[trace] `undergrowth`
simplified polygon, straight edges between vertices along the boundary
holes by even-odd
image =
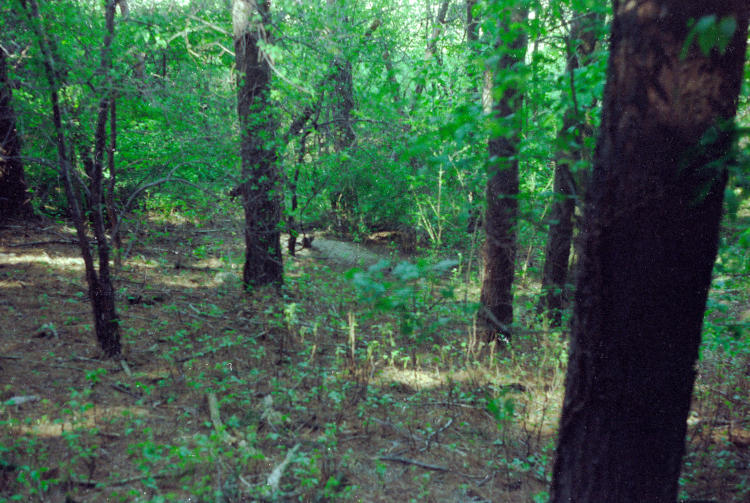
[[[83,321],[65,323],[73,310],[86,320],[86,299],[75,295],[80,288],[78,272],[39,261],[37,275],[26,265],[23,273],[39,292],[18,308],[28,313],[45,313],[17,346],[3,347],[5,374],[0,419],[0,501],[187,501],[547,501],[567,353],[565,332],[551,328],[531,310],[520,309],[517,335],[507,344],[483,344],[475,336],[476,285],[458,261],[436,259],[407,262],[395,256],[348,271],[308,255],[287,260],[286,282],[281,292],[262,288],[248,295],[242,291],[237,274],[242,254],[227,244],[232,239],[192,239],[188,250],[174,246],[188,229],[170,228],[138,250],[117,276],[128,368],[92,354],[91,327]],[[749,362],[746,326],[737,323],[741,313],[721,314],[738,309],[737,290],[747,286],[747,277],[732,276],[714,287],[708,312],[681,488],[683,497],[719,497],[723,501],[746,501],[750,491],[747,461],[748,374],[742,370]],[[43,284],[50,272],[59,277],[67,304],[50,309]],[[33,396],[32,402],[16,403],[19,396]]]

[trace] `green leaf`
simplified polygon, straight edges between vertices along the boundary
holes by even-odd
[[[420,273],[418,267],[413,264],[404,261],[400,263],[393,269],[392,274],[397,278],[403,281],[406,281],[420,278]]]

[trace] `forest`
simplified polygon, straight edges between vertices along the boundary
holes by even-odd
[[[2,0],[0,15],[0,503],[188,502],[735,503],[750,502],[750,71],[748,47],[749,3],[741,0]]]

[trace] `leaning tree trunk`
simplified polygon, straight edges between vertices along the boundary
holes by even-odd
[[[747,40],[748,6],[746,0],[707,1],[640,0],[629,2],[615,0],[609,66],[600,133],[591,185],[587,190],[582,250],[576,292],[569,365],[552,486],[552,502],[674,503],[676,498],[703,317],[716,253],[726,175],[724,164],[734,138],[731,124],[736,112]],[[701,34],[690,25],[701,17],[709,23],[714,15],[718,33],[729,33],[727,39],[704,51],[697,42]]]
[[[577,90],[574,78],[576,69],[587,64],[596,44],[598,28],[602,20],[596,13],[585,16],[574,13],[575,17],[570,21],[570,30],[567,44],[568,50],[567,72],[570,79],[570,90],[572,105],[567,108],[564,114],[562,127],[559,134],[553,185],[554,200],[552,204],[549,229],[542,280],[542,296],[539,308],[548,311],[550,321],[553,326],[561,326],[562,312],[567,297],[569,261],[573,232],[573,219],[579,188],[575,182],[582,178],[579,173],[575,173],[575,164],[583,158],[583,139],[587,136],[582,118],[582,112],[576,94]]]
[[[23,166],[20,159],[20,150],[21,146],[16,129],[15,114],[12,105],[12,89],[7,71],[6,56],[4,50],[0,47],[0,221],[7,218],[30,216],[32,212],[24,176]]]
[[[238,77],[238,112],[241,136],[242,183],[240,187],[245,215],[245,231],[246,253],[243,275],[243,282],[246,288],[271,284],[281,285],[283,278],[283,266],[282,262],[279,225],[281,217],[280,192],[280,183],[273,138],[276,128],[271,109],[270,86],[271,70],[267,55],[263,54],[259,46],[265,36],[264,23],[268,21],[270,1],[234,0],[233,11],[234,43]]]
[[[484,247],[484,276],[481,291],[478,319],[486,340],[491,342],[500,335],[505,338],[510,337],[513,320],[513,300],[512,289],[517,248],[516,228],[518,209],[519,176],[518,171],[518,150],[521,134],[521,107],[523,95],[517,79],[508,78],[512,72],[517,72],[523,63],[527,45],[527,35],[517,27],[527,16],[526,9],[515,9],[504,23],[503,30],[508,30],[516,36],[506,48],[499,45],[498,51],[503,51],[493,78],[493,85],[503,88],[502,98],[493,105],[491,113],[494,121],[504,133],[498,135],[494,132],[488,143],[488,179],[486,189],[487,208],[484,221],[486,236]]]

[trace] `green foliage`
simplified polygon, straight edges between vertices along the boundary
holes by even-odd
[[[145,354],[165,367],[164,374],[124,378],[119,368],[93,366],[81,374],[80,387],[54,405],[54,417],[39,419],[66,427],[59,439],[64,461],[54,466],[44,440],[22,431],[11,405],[0,405],[0,475],[13,474],[0,496],[20,501],[52,499],[51,490],[84,481],[101,462],[102,425],[88,423],[97,396],[113,390],[133,400],[112,422],[137,479],[125,489],[116,485],[122,473],[105,478],[112,501],[252,501],[346,501],[357,498],[357,482],[345,474],[370,469],[384,487],[393,481],[392,462],[351,453],[353,423],[369,436],[396,431],[394,443],[428,455],[444,434],[440,454],[462,459],[481,454],[490,481],[536,480],[530,501],[546,502],[552,448],[550,418],[555,417],[567,355],[565,333],[540,324],[535,307],[543,262],[555,162],[570,162],[573,174],[583,181],[591,165],[607,64],[606,23],[593,27],[598,43],[586,63],[568,72],[567,59],[580,41],[566,41],[572,16],[608,15],[608,1],[523,2],[534,15],[504,30],[500,23],[519,2],[479,0],[471,11],[478,24],[477,41],[468,42],[464,2],[450,2],[444,25],[435,25],[441,2],[275,0],[262,51],[273,62],[272,107],[257,113],[274,117],[279,129],[261,141],[274,143],[284,181],[278,192],[294,231],[313,228],[362,239],[375,231],[410,232],[426,256],[386,260],[341,274],[307,258],[286,261],[287,281],[281,294],[222,303],[234,297],[241,252],[226,247],[243,242],[237,223],[243,210],[226,195],[241,182],[231,12],[224,0],[130,3],[129,17],[117,13],[111,77],[117,100],[117,144],[114,154],[114,200],[124,217],[124,247],[160,249],[142,263],[150,269],[167,269],[176,280],[176,227],[195,231],[181,257],[219,271],[206,297],[195,300],[203,284],[150,309],[137,326],[122,326],[126,341],[149,340]],[[750,355],[747,303],[750,238],[746,137],[732,160],[726,199],[727,217],[706,315],[698,392],[701,416],[743,423],[747,414],[747,377],[742,374]],[[518,133],[520,139],[519,252],[516,296],[519,331],[513,346],[502,349],[473,340],[489,138]],[[66,214],[50,112],[49,92],[34,32],[20,0],[0,2],[1,47],[8,53],[26,173],[38,209],[57,218]],[[65,127],[74,144],[75,176],[85,181],[82,157],[90,145],[105,78],[97,72],[105,25],[100,0],[40,2],[43,30],[56,45]],[[687,495],[702,480],[732,476],[742,497],[750,492],[746,468],[730,446],[712,441],[711,431],[695,430],[703,442],[691,447],[681,485]],[[683,51],[724,52],[737,27],[735,19],[710,15],[691,23]],[[529,37],[524,63],[496,75],[485,90],[485,71],[495,68],[518,31]],[[501,98],[512,86],[524,91],[519,116],[493,121],[483,97]],[[424,412],[431,403],[459,418],[459,411],[488,419],[489,431],[476,431],[470,420],[453,431]],[[39,321],[41,331],[65,339],[84,322],[81,308],[59,319]],[[335,72],[351,67],[350,144],[340,145],[343,88]],[[406,473],[417,497],[428,500],[437,478],[411,466]],[[181,427],[167,438],[139,410],[180,416]],[[277,491],[271,493],[263,478],[299,442]],[[202,408],[209,392],[217,395],[225,424],[216,428]],[[435,383],[415,390],[387,375],[435,375]],[[748,130],[748,78],[744,79],[737,132]],[[40,293],[37,300],[46,317],[57,307],[53,293]],[[118,300],[141,302],[129,285],[118,286]],[[204,239],[213,229],[231,225],[232,237]],[[230,357],[239,353],[253,364],[239,372]],[[289,130],[308,108],[312,112],[298,131]],[[159,309],[181,321],[169,323],[152,315]],[[575,116],[578,125],[563,131],[565,114]],[[43,361],[59,364],[55,348]],[[23,277],[20,266],[9,274]]]
[[[724,54],[737,29],[737,21],[734,17],[730,16],[719,18],[715,15],[709,15],[696,20],[691,20],[689,26],[690,30],[687,37],[681,53],[681,59],[687,57],[688,52],[693,43],[696,43],[698,47],[703,54],[707,55],[715,48],[720,54]]]
[[[353,269],[347,272],[346,276],[354,285],[362,302],[370,304],[375,312],[398,314],[401,335],[414,336],[417,340],[422,340],[439,328],[440,318],[437,325],[424,326],[429,313],[437,308],[441,303],[454,297],[453,289],[440,285],[441,277],[452,270],[459,263],[454,260],[445,260],[432,264],[427,260],[421,260],[416,264],[401,262],[392,267],[390,261],[382,260],[365,270]]]

